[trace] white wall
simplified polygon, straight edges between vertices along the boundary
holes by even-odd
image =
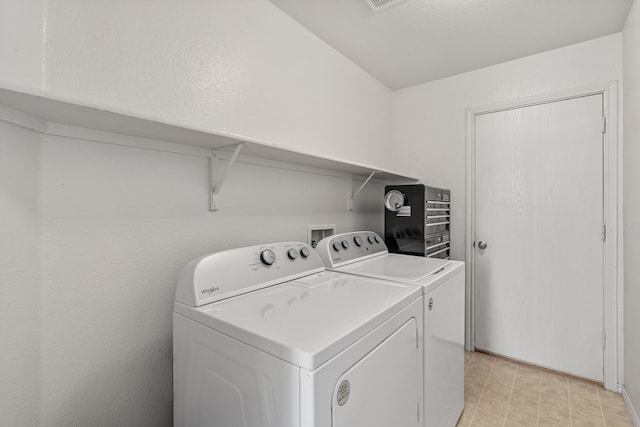
[[[625,137],[624,152],[624,216],[626,220],[624,225],[625,291],[624,299],[625,303],[625,387],[637,416],[640,411],[640,266],[637,262],[640,258],[640,243],[637,238],[640,234],[640,225],[637,220],[640,216],[640,154],[640,124],[638,120],[640,116],[640,5],[635,2],[627,19],[623,33],[624,93],[624,133]]]
[[[605,37],[447,78],[393,92],[393,113],[392,132],[393,168],[421,178],[428,184],[452,189],[452,257],[464,260],[465,220],[465,166],[466,108],[555,92],[607,81],[622,80],[621,34]]]
[[[44,32],[43,19],[45,0],[0,0],[0,80],[4,80],[25,86],[40,87],[42,83],[43,59],[43,36]]]
[[[42,357],[40,346],[41,309],[40,264],[39,248],[40,238],[38,212],[38,177],[40,144],[38,135],[16,127],[0,122],[0,338],[2,349],[0,353],[0,376],[2,380],[0,404],[1,423],[13,426],[21,425],[34,426],[39,424],[38,412],[32,408],[39,406],[41,398],[39,380]]]
[[[186,3],[167,0],[60,1],[50,0],[24,0],[20,1],[0,0],[0,80],[43,88],[55,95],[147,117],[243,135],[291,148],[387,167],[390,160],[390,90],[298,24],[267,0],[192,0]]]
[[[381,184],[369,184],[357,198],[354,212],[346,211],[346,178],[239,163],[234,166],[220,194],[221,211],[209,212],[209,177],[208,158],[168,153],[38,134],[0,121],[0,288],[0,376],[3,390],[0,408],[3,425],[92,426],[132,425],[167,426],[172,424],[172,385],[171,316],[176,282],[181,269],[191,258],[222,249],[282,240],[306,241],[307,224],[335,223],[339,232],[368,228],[382,232]]]

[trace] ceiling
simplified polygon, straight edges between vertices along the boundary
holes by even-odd
[[[507,61],[603,36],[621,31],[633,0],[405,0],[378,12],[373,12],[365,0],[269,0],[275,5],[393,90],[398,89]]]

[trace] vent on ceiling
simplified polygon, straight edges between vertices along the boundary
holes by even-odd
[[[403,0],[366,0],[367,3],[371,8],[374,12],[377,12],[402,2]]]

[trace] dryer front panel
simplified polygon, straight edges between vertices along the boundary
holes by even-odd
[[[332,427],[345,427],[364,426],[368,427],[411,426],[418,426],[420,422],[419,418],[420,386],[420,354],[417,342],[418,326],[415,319],[411,319],[343,374],[335,384],[332,401]]]

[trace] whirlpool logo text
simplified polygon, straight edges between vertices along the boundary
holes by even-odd
[[[213,286],[213,287],[200,290],[203,295],[209,295],[220,290],[220,287],[218,286]]]

